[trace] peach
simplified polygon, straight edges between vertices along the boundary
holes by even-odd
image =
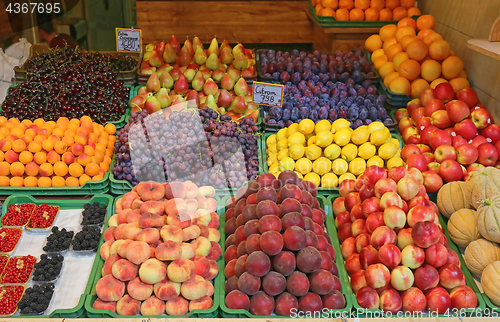
[[[168,199],[181,198],[185,198],[186,196],[186,191],[183,184],[180,182],[171,182],[166,185],[165,190],[165,198]]]
[[[111,301],[107,302],[103,301],[98,298],[93,304],[92,308],[99,310],[109,310],[113,312],[116,312],[116,303],[115,301]]]
[[[106,260],[103,266],[102,271],[102,276],[108,275],[112,274],[112,268],[113,264],[121,258],[118,254],[111,254]]]
[[[193,275],[195,276],[181,284],[181,293],[183,297],[189,300],[195,300],[202,297],[206,295],[208,288],[207,284],[204,278],[198,275]]]
[[[213,213],[217,211],[217,201],[213,198],[207,198],[207,207],[206,209],[211,213]]]
[[[212,219],[212,217],[209,211],[204,209],[199,209],[194,212],[194,218],[198,219],[197,220],[196,223],[200,225],[208,226]]]
[[[186,259],[190,259],[194,257],[195,255],[196,250],[195,245],[194,245],[187,243],[183,243],[179,246],[181,246],[181,258]]]
[[[310,287],[310,283],[309,280],[305,274],[301,272],[297,271],[290,275],[287,279],[286,288],[289,293],[296,296],[301,296],[305,295],[308,291]]]
[[[132,209],[132,204],[135,199],[139,196],[136,192],[132,191],[127,193],[122,197],[122,203],[123,209]]]
[[[199,209],[199,205],[197,199],[187,199],[186,202],[186,211],[189,212],[195,212]],[[204,209],[202,206],[200,209]]]
[[[351,275],[350,282],[351,287],[354,293],[356,294],[358,290],[365,286],[367,286],[367,284],[365,276],[365,270],[359,270]]]
[[[206,281],[207,285],[207,294],[205,295],[209,296],[213,296],[214,292],[215,292],[213,284],[209,281]]]
[[[173,241],[179,243],[181,243],[184,239],[184,231],[180,228],[176,226],[172,225],[166,225],[161,228],[160,233],[161,236],[164,242],[169,241]]]
[[[183,241],[188,241],[192,239],[198,238],[200,235],[201,231],[199,227],[195,225],[194,225],[183,229],[184,237]]]
[[[174,198],[176,199],[171,199],[164,203],[165,210],[165,214],[174,216],[179,214],[180,212],[188,210],[187,209],[187,205],[184,199]]]
[[[260,244],[261,235],[259,234],[253,234],[249,236],[248,237],[245,243],[246,253],[251,253],[255,251],[259,251],[262,250]],[[229,256],[231,256],[231,253],[229,253]],[[228,251],[229,250],[226,250],[226,254]]]
[[[311,273],[320,268],[322,263],[322,257],[320,252],[316,248],[308,246],[301,250],[297,255],[297,267],[303,272],[307,273]]]
[[[189,302],[185,299],[182,297],[177,297],[177,298],[170,300],[168,300],[165,304],[165,311],[168,315],[179,316],[187,314],[189,310]]]
[[[132,212],[132,209],[125,209],[118,213],[117,212],[118,223],[120,224],[127,223],[127,218],[128,214]]]
[[[311,291],[315,293],[320,295],[324,295],[329,293],[333,290],[335,281],[332,274],[325,270],[316,270],[309,278]]]
[[[113,301],[117,301],[124,295],[125,291],[125,283],[113,277],[113,275],[106,275],[100,279],[96,284],[96,294],[99,299],[106,302]]]
[[[123,230],[126,224],[124,223],[122,223],[118,225],[114,231],[114,234],[115,240],[125,239],[123,237]]]
[[[189,310],[190,312],[194,310],[205,310],[211,308],[213,305],[213,301],[211,297],[209,296],[204,296],[198,299],[192,300],[191,300],[189,304]]]
[[[119,198],[118,198],[115,203],[115,207],[117,212],[123,210],[123,197]]]
[[[282,222],[280,218],[276,216],[272,215],[268,215],[261,217],[259,221],[259,230],[261,234],[267,231],[273,230],[274,231],[280,232],[282,229]]]
[[[217,243],[212,241],[210,242],[211,246],[211,250],[210,253],[206,256],[208,260],[213,260],[217,261],[220,257],[222,254],[222,249],[220,245]]]
[[[153,292],[153,285],[148,284],[141,281],[140,277],[136,277],[127,284],[127,293],[133,298],[139,301],[143,301],[149,298]]]
[[[217,276],[219,270],[219,266],[217,262],[213,260],[209,260],[210,264],[210,269],[209,271],[204,277],[207,281],[212,280]]]
[[[159,282],[154,284],[154,294],[160,299],[164,301],[166,301],[177,298],[180,294],[181,284],[170,281],[167,277],[165,279]]]
[[[212,244],[207,238],[200,236],[195,239],[195,240],[190,243],[194,245],[196,249],[195,254],[199,255],[208,256],[210,253],[212,249]],[[198,227],[196,226],[191,226],[194,227]]]
[[[240,242],[237,248],[237,256],[240,257],[249,253],[247,252],[246,247],[246,242],[245,240],[241,242]]]
[[[160,260],[165,261],[171,261],[176,260],[181,258],[181,247],[179,243],[173,241],[169,241],[162,243],[156,247],[155,253],[155,257]]]
[[[121,239],[119,240],[114,241],[110,248],[109,253],[110,255],[115,254],[119,253],[118,252],[118,247],[124,240]]]
[[[202,236],[208,238],[209,235],[209,231],[207,226],[200,224],[196,224],[200,229],[200,236]]]
[[[119,257],[126,258],[126,250],[128,246],[133,240],[122,240],[117,248],[117,254],[121,256]]]
[[[118,315],[134,316],[139,314],[140,310],[141,303],[138,301],[134,299],[129,295],[125,295],[120,299],[118,301],[116,305],[116,311]]]
[[[402,300],[399,294],[396,290],[392,289],[388,289],[381,292],[380,296],[380,300],[379,304],[381,309],[385,312],[391,312],[392,314],[396,314],[401,310],[402,306]]]
[[[215,191],[214,187],[210,186],[202,186],[198,188],[198,194],[199,196],[210,197],[214,197],[215,195]]]
[[[336,310],[345,308],[346,304],[346,301],[344,296],[341,292],[337,290],[334,290],[328,294],[323,296],[322,299],[323,309]]]
[[[365,286],[358,290],[356,294],[356,299],[360,307],[368,309],[378,309],[380,301],[379,296],[376,290],[375,290],[369,286]]]
[[[154,201],[147,201],[142,204],[139,210],[140,210],[141,214],[144,213],[150,213],[155,214],[160,216],[163,215],[164,211],[164,206],[162,202]]]
[[[140,209],[144,203],[144,201],[139,197],[138,197],[132,202],[132,206],[131,206],[133,210],[140,210]]]
[[[127,246],[126,251],[126,258],[136,265],[138,265],[144,262],[148,259],[150,258],[151,253],[149,245],[145,242],[141,241],[133,241]]]
[[[102,244],[102,245],[100,249],[100,255],[103,260],[105,260],[109,257],[110,253],[110,248],[114,241],[113,240],[109,240]]]
[[[217,213],[212,212],[211,214],[210,212],[211,218],[211,220],[208,226],[206,227],[210,228],[214,228],[216,229],[218,228],[220,224],[219,217]]]
[[[262,288],[268,295],[273,296],[279,295],[285,291],[287,282],[285,277],[281,274],[277,272],[272,271],[262,278]]]
[[[165,216],[160,216],[155,214],[149,213],[143,213],[139,218],[138,223],[140,228],[160,228],[164,226],[165,224],[166,220]]]
[[[209,233],[208,237],[209,241],[213,241],[218,243],[220,240],[220,233],[217,228],[208,228],[209,232]]]
[[[317,294],[310,292],[300,298],[299,301],[298,306],[299,304],[299,310],[303,312],[318,312],[322,311],[322,302],[321,297]]]
[[[273,257],[273,266],[274,270],[280,273],[285,276],[289,276],[290,275],[295,271],[296,263],[295,255],[291,252],[283,251]]]
[[[379,288],[384,287],[389,284],[391,277],[389,269],[384,265],[379,263],[377,264],[373,264],[367,267],[365,274],[367,285],[373,288]]]
[[[195,199],[197,203],[197,209],[207,209],[207,198],[205,196],[199,195]]]
[[[159,200],[163,198],[165,194],[165,187],[161,184],[152,181],[149,181],[145,182],[141,182],[137,187],[137,192],[143,201],[148,201],[152,200],[155,201]]]
[[[210,269],[210,264],[209,260],[205,257],[201,255],[196,255],[191,259],[195,265],[195,273],[200,276],[204,277],[209,271]]]
[[[377,250],[384,245],[389,244],[396,244],[397,242],[397,236],[394,230],[393,230],[386,226],[380,226],[375,229],[372,234],[370,243]]]
[[[229,293],[233,290],[238,290],[238,278],[237,276],[233,276],[226,280],[224,288],[227,295]]]
[[[103,238],[105,242],[110,241],[114,241],[115,239],[114,235],[114,231],[116,227],[108,227],[104,232],[103,234]]]
[[[160,234],[157,228],[146,228],[137,233],[134,238],[137,241],[143,241],[149,244],[152,244],[159,240]]]
[[[185,198],[190,199],[195,199],[198,195],[198,189],[197,185],[190,181],[184,181],[183,184],[186,194]]]
[[[168,265],[167,270],[168,278],[172,281],[179,283],[184,282],[194,277],[196,269],[194,264],[191,260],[187,259],[179,259],[172,262]]]
[[[143,282],[150,284],[154,284],[164,279],[167,275],[167,271],[166,267],[164,263],[154,258],[151,258],[142,263],[139,269],[139,276]]]
[[[298,308],[298,302],[296,297],[286,291],[279,296],[277,297],[275,307],[275,311],[277,315],[282,316],[291,316],[291,315],[294,311],[297,312]]]
[[[251,297],[250,302],[250,312],[255,315],[269,316],[273,313],[275,306],[275,299],[264,292],[260,291]]]
[[[263,233],[260,239],[260,246],[263,252],[270,256],[277,255],[283,249],[284,243],[283,237],[280,233],[276,231],[271,230]],[[287,236],[285,233],[285,237]],[[296,227],[299,229],[301,228]]]
[[[122,234],[123,238],[133,240],[135,236],[136,235],[143,230],[139,227],[138,223],[127,223],[123,229]]]
[[[161,300],[156,297],[156,296],[152,296],[146,300],[141,305],[140,311],[142,315],[149,316],[155,316],[162,315],[165,310],[165,303]]]
[[[397,266],[392,270],[391,275],[391,286],[395,289],[399,291],[404,291],[408,289],[413,285],[414,281],[414,276],[412,270],[405,266]]]
[[[125,259],[120,259],[114,263],[112,267],[112,274],[113,276],[121,281],[129,281],[133,279],[137,276],[137,266]]]

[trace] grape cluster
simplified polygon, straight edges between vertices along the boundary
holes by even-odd
[[[70,118],[80,118],[85,115],[89,116],[96,122],[102,124],[106,122],[119,120],[128,107],[129,91],[117,78],[119,70],[130,67],[131,61],[123,63],[117,61],[109,55],[79,51],[73,49],[66,48],[52,50],[33,59],[28,63],[27,80],[16,87],[9,89],[9,94],[2,105],[2,115],[8,118],[14,117],[20,120],[41,118],[54,121],[63,116]]]
[[[115,148],[117,152],[116,162],[113,171],[116,177],[121,180],[126,179],[135,186],[138,182],[152,180],[158,182],[189,180],[200,186],[205,185],[211,185],[220,189],[229,187],[234,188],[241,187],[247,180],[255,178],[258,173],[258,152],[256,134],[258,128],[250,117],[242,119],[239,124],[235,122],[228,115],[222,115],[205,106],[202,110],[192,109],[186,109],[172,112],[168,119],[161,113],[155,113],[144,117],[144,111],[137,115],[133,115],[133,122],[118,133]]]

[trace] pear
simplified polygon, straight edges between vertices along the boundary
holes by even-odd
[[[244,96],[237,96],[233,101],[230,107],[230,110],[232,110],[237,114],[241,114],[245,113],[248,107],[245,101],[245,100]]]
[[[155,96],[150,96],[146,101],[144,105],[144,110],[147,110],[149,114],[151,114],[155,112],[160,111],[161,109],[160,103]]]
[[[231,48],[225,47],[223,49],[222,47],[220,59],[223,64],[228,65],[232,64],[234,58],[232,53]]]
[[[173,69],[169,71],[169,72],[172,77],[174,81],[176,81],[180,78],[179,77],[182,73],[179,68],[173,68]]]
[[[212,95],[216,96],[218,91],[218,87],[217,85],[213,80],[212,78],[209,78],[205,83],[203,87],[203,91],[207,96],[211,94]]]
[[[177,58],[177,61],[179,65],[183,66],[187,66],[191,63],[192,59],[192,57],[189,48],[185,46],[183,46]]]
[[[160,80],[161,87],[165,88],[170,89],[174,86],[174,80],[170,74],[170,73],[166,71],[164,72],[163,72],[161,77]]]
[[[207,99],[206,103],[206,107],[207,106],[213,110],[217,112],[219,111],[217,104],[215,100],[214,95],[210,94]]]
[[[234,57],[236,57],[239,52],[240,54],[240,52],[244,54],[244,46],[240,43],[239,43],[233,47],[233,48],[232,52]]]
[[[196,53],[198,48],[201,48],[201,50],[204,50],[204,47],[200,39],[196,36],[193,39],[192,46],[195,53]]]
[[[220,53],[221,52],[223,48],[230,48],[228,49],[232,50],[227,40],[224,40],[221,44],[219,48]]]
[[[171,106],[172,112],[175,111],[180,111],[186,107],[186,102],[184,98],[180,95],[177,95],[177,96],[172,102]]]
[[[165,49],[165,44],[163,41],[161,42],[156,45],[156,49],[158,50],[160,57],[162,57]]]
[[[145,50],[147,52],[151,52],[155,47],[155,45],[150,43],[151,44],[146,45]]]
[[[156,93],[161,88],[160,83],[160,81],[156,72],[154,72],[149,78],[146,84],[147,90],[148,92],[152,92]]]
[[[180,50],[181,49],[180,44],[177,39],[175,35],[172,35],[170,40],[169,42],[174,49],[177,54]]]
[[[186,69],[183,74],[186,78],[188,82],[192,82],[192,79],[193,81],[195,74],[196,76],[196,71],[193,69]]]
[[[136,111],[138,110],[142,110],[144,107],[144,105],[149,97],[153,96],[152,95],[151,93],[145,93],[136,96],[132,98],[129,104],[132,109]]]
[[[241,71],[242,70],[248,67],[248,60],[246,56],[241,52],[239,52],[235,57],[233,64],[236,69]]]
[[[223,77],[221,81],[221,87],[226,90],[229,91],[233,89],[235,84],[235,82],[231,75],[228,73],[226,73]]]
[[[190,108],[198,108],[200,105],[200,99],[198,94],[196,90],[190,90],[187,95],[186,97],[187,107]]]
[[[214,37],[211,42],[209,47],[207,51],[207,53],[209,56],[213,53],[215,53],[216,56],[219,56],[219,49],[217,39]]]
[[[239,96],[241,95],[246,96],[248,93],[248,89],[249,91],[248,85],[243,77],[241,77],[237,82],[234,87],[235,94]]]
[[[148,93],[147,88],[146,86],[143,86],[139,88],[137,95],[141,95],[146,94]]]
[[[203,90],[203,87],[205,83],[205,79],[203,76],[202,71],[198,71],[195,76],[191,83],[192,88],[197,91],[199,92]]]
[[[169,90],[165,88],[161,88],[155,95],[156,98],[159,102],[162,109],[167,107],[170,106],[171,102],[171,100],[169,96]]]
[[[211,77],[214,81],[219,82],[220,82],[223,77],[225,74],[224,70],[218,69],[214,71],[213,70]]]
[[[231,68],[233,69],[228,69],[227,73],[232,77],[234,82],[236,83],[239,79],[241,77],[241,73],[237,69]]]
[[[194,54],[194,50],[191,42],[188,38],[184,43],[184,46],[182,47],[187,47],[189,50],[191,56],[195,55]]]
[[[156,67],[151,66],[146,68],[145,68],[141,70],[141,73],[147,75],[151,75],[156,72]]]
[[[143,56],[143,60],[145,61],[149,61],[150,57],[151,57],[152,51],[150,52],[146,52]]]
[[[212,53],[207,59],[205,65],[206,63],[207,68],[213,71],[220,68],[220,62],[218,56],[214,53]]]
[[[180,95],[186,94],[189,86],[186,78],[182,73],[179,77],[179,79],[175,82],[174,89],[177,94],[182,94]]]
[[[225,108],[230,106],[233,100],[231,95],[226,89],[222,89],[218,97],[217,104],[219,107],[223,107]]]
[[[158,49],[155,48],[151,53],[151,55],[149,59],[149,64],[152,66],[156,67],[160,67],[164,62],[164,61]]]
[[[177,58],[176,50],[174,48],[170,43],[167,43],[165,47],[165,50],[163,54],[163,59],[165,63],[169,63],[170,64],[175,62]]]
[[[250,78],[255,76],[255,67],[253,66],[249,66],[251,67],[246,68],[241,72],[241,76],[245,78]]]
[[[208,69],[205,69],[201,71],[203,76],[205,80],[205,81],[209,78],[211,77],[212,71]]]
[[[202,65],[206,62],[207,58],[207,57],[203,49],[202,48],[198,48],[195,53],[194,55],[194,59],[197,65]]]

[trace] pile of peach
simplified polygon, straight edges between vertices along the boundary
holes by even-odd
[[[33,121],[26,119],[21,122],[14,118],[8,120],[0,115],[0,186],[27,187],[45,187],[82,186],[88,181],[98,181],[103,179],[110,166],[114,151],[115,136],[116,128],[113,124],[101,125],[94,122],[87,115],[79,119],[58,118],[57,122],[40,119]]]
[[[217,259],[222,255],[222,249],[218,243],[220,239],[218,216],[215,212],[217,206],[214,198],[215,190],[212,186],[199,187],[189,181],[183,183],[175,182],[164,185],[151,181],[141,183],[116,202],[116,213],[108,221],[109,226],[104,233],[104,242],[100,250],[101,259],[105,260],[101,279],[96,283],[95,290],[98,298],[92,306],[96,309],[107,309],[122,315],[132,316],[140,314],[150,316],[156,316],[164,314],[180,316],[194,310],[212,308],[214,289],[212,282],[218,273]]]
[[[357,180],[345,180],[340,187],[341,196],[333,202],[333,206],[341,249],[347,271],[350,276],[350,284],[360,307],[368,309],[379,309],[395,314],[402,310],[409,312],[421,312],[427,309],[434,314],[443,314],[450,311],[477,307],[478,302],[475,292],[467,286],[457,253],[448,247],[448,241],[439,222],[437,206],[429,198],[423,185],[422,174],[415,168],[394,167],[388,172],[383,168],[372,166]]]
[[[254,315],[268,315],[290,316],[298,311],[305,312],[320,312],[324,309],[332,310],[345,308],[346,303],[341,291],[341,285],[335,260],[335,251],[325,230],[325,213],[316,198],[317,190],[316,185],[298,178],[294,171],[282,171],[278,178],[269,173],[259,175],[256,180],[251,181],[227,205],[225,216],[226,249],[224,257],[226,264],[224,272],[226,277],[225,291],[226,295],[225,304],[229,309],[243,309],[249,311]]]

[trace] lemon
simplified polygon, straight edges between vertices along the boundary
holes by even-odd
[[[331,161],[328,159],[324,157],[319,157],[321,158],[316,159],[313,164],[313,171],[318,174],[321,175],[322,175],[329,172],[331,168]]]
[[[341,157],[347,161],[350,161],[354,159],[358,154],[358,150],[357,146],[351,143],[348,144],[342,148],[341,153]]]
[[[277,151],[280,151],[287,148],[288,146],[288,139],[286,138],[284,138],[279,141],[278,140],[276,147],[277,145]]]
[[[395,143],[400,149],[401,147],[401,145],[398,139],[394,138],[391,137],[391,142]]]
[[[393,157],[387,161],[387,167],[389,170],[394,167],[403,166],[404,166],[404,161],[399,157]]]
[[[294,170],[295,166],[295,164],[294,160],[289,157],[286,157],[279,162],[279,170],[281,171],[290,170]]]
[[[335,120],[332,124],[332,128],[331,132],[335,133],[339,131],[341,129],[347,128],[348,130],[350,127],[350,123],[348,120],[340,118],[342,119],[340,119]]]
[[[346,145],[350,142],[351,138],[351,130],[347,128],[343,128],[338,130],[337,130],[335,134],[334,135],[334,141],[337,145],[341,146],[345,146]]]
[[[298,144],[305,145],[306,142],[305,137],[302,133],[298,132],[295,132],[288,137],[288,146],[290,146],[294,144]]]
[[[277,153],[273,153],[269,155],[267,161],[267,165],[269,166],[273,164],[274,163],[278,162]]]
[[[277,178],[275,179],[278,179],[280,172],[281,171],[277,171],[273,172],[269,172],[272,174]]]
[[[296,171],[302,174],[306,174],[312,171],[313,165],[311,161],[309,159],[305,158],[300,158],[302,159],[297,160],[295,166]]]
[[[266,145],[269,146],[273,144],[276,144],[277,142],[277,135],[275,134],[273,134],[269,136],[266,140]]]
[[[357,145],[360,145],[368,141],[370,134],[367,126],[361,126],[359,127],[353,131],[351,139],[352,142]]]
[[[387,139],[391,137],[390,136],[386,131],[382,130],[377,130],[373,132],[372,132],[370,136],[370,142],[375,145],[378,146],[382,145],[382,144],[386,143]]]
[[[313,136],[309,138],[307,142],[307,145],[311,145],[316,144],[316,136]]]
[[[357,157],[359,158],[354,158],[349,164],[349,168],[348,166],[349,172],[350,172],[357,176],[363,173],[366,169],[366,163],[364,159]]]
[[[384,163],[383,159],[378,156],[374,156],[370,158],[369,158],[366,163],[367,163],[367,167],[374,165],[381,167],[384,167]]]
[[[321,187],[334,188],[338,186],[338,178],[335,174],[330,172],[331,173],[327,173],[321,177]]]
[[[389,143],[385,143],[379,147],[378,155],[383,159],[387,160],[391,158],[396,154],[398,150],[398,146],[391,142],[387,142]]]
[[[310,119],[303,119],[298,125],[298,131],[299,131],[305,135],[309,134],[313,132],[314,132],[315,126],[315,122]]]
[[[332,144],[330,145],[324,149],[324,156],[331,160],[337,159],[340,155],[341,151],[341,149],[338,145],[334,144]]]
[[[346,173],[342,174],[339,178],[339,186],[342,182],[343,181],[347,179],[356,180],[356,176],[355,176],[351,173]]]
[[[267,148],[267,152],[269,153],[273,153],[277,152],[277,145],[275,142],[274,144],[268,145]]]
[[[287,132],[287,128],[282,128],[284,129],[280,129],[276,135],[276,142],[278,142],[283,139],[288,137]]]
[[[396,157],[401,157],[401,149],[398,149],[395,155],[393,156]]]
[[[310,160],[315,160],[320,157],[322,153],[322,149],[316,145],[314,144],[306,147],[305,152],[305,156]]]
[[[316,124],[315,129],[315,133],[318,134],[319,132],[326,131],[331,131],[331,126],[332,128],[330,121],[325,119],[326,120],[321,120]]]
[[[315,173],[311,172],[311,173],[306,174],[303,179],[306,181],[312,182],[313,183],[317,186],[319,186],[321,181],[319,175]]]
[[[330,145],[333,142],[334,136],[330,131],[322,131],[316,134],[316,145],[320,146],[321,147],[326,147]]]
[[[300,173],[296,171],[295,172],[300,179],[303,179],[303,175]]]
[[[302,158],[305,152],[305,148],[303,145],[299,144],[294,144],[290,146],[288,150],[289,154],[290,157],[295,160]]]
[[[278,151],[277,157],[278,161],[280,161],[284,159],[285,158],[289,157],[289,149],[284,149],[279,152]]]
[[[358,155],[362,158],[366,160],[367,160],[375,155],[376,151],[376,147],[372,144],[369,142],[364,142],[358,149]]]
[[[332,171],[337,175],[341,175],[347,172],[348,168],[348,163],[344,159],[338,158],[340,159],[337,159],[332,162]]]
[[[271,173],[274,172],[279,171],[279,163],[275,163],[270,166],[269,167],[268,171]]]
[[[294,133],[298,131],[298,127],[299,127],[297,123],[294,123],[290,125],[287,129],[287,137],[291,136]]]
[[[387,128],[382,122],[376,121],[374,122],[373,122],[368,125],[368,129],[370,134],[374,132],[374,131],[381,130],[385,130],[383,129]]]

